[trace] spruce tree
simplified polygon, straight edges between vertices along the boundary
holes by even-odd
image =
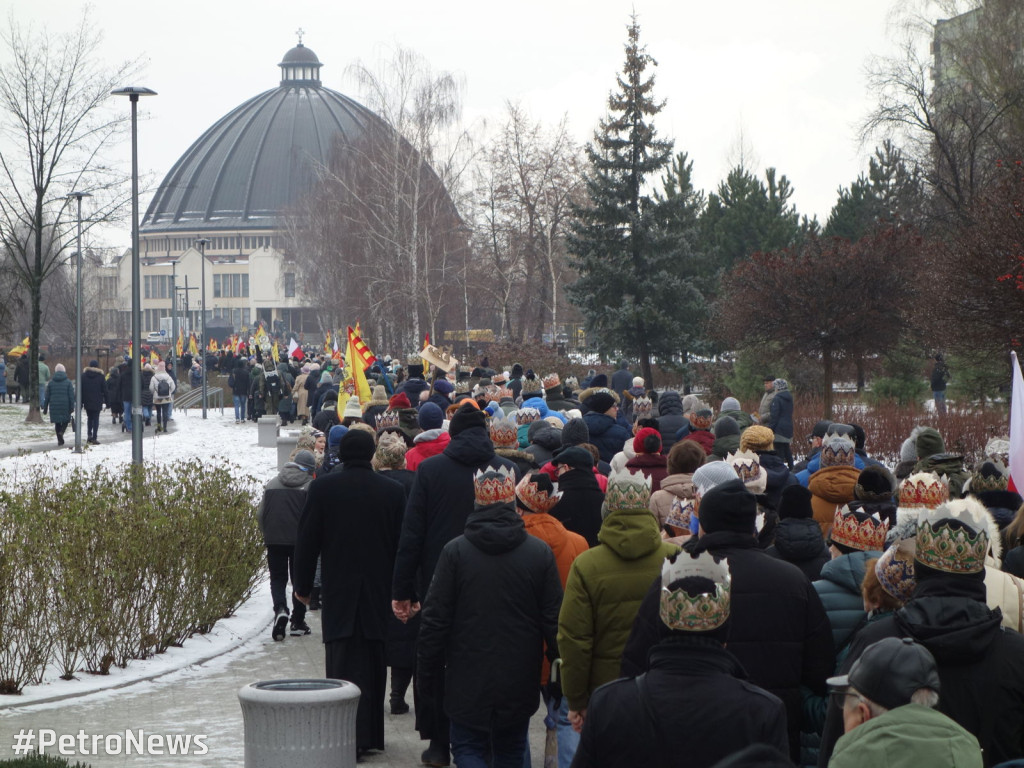
[[[587,334],[604,351],[637,356],[647,385],[652,386],[651,357],[666,361],[678,357],[690,335],[700,330],[688,324],[689,309],[702,298],[696,287],[684,278],[686,261],[692,256],[691,239],[678,237],[677,227],[669,224],[665,203],[647,196],[647,184],[668,168],[674,142],[660,139],[651,120],[665,105],[653,98],[654,76],[646,71],[657,63],[639,42],[640,28],[634,15],[628,28],[625,66],[608,101],[609,111],[585,150],[589,166],[584,177],[588,201],[574,209],[575,217],[568,240],[571,263],[579,279],[567,288],[570,300],[585,314]]]

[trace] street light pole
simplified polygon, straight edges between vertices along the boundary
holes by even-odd
[[[140,96],[149,95],[157,95],[155,91],[144,87],[131,86],[111,91],[111,95],[128,96],[131,104],[132,187],[132,303],[132,404],[132,464],[141,468],[143,460],[143,428],[141,394],[141,279],[138,224],[138,166],[137,143],[137,104]]]
[[[82,198],[92,195],[86,192],[73,192],[66,197],[77,200],[77,232],[76,245],[77,249],[76,272],[76,375],[75,432],[75,453],[82,453],[81,437],[82,381],[82,305],[83,301],[82,280],[82,266],[83,254],[81,238],[82,234],[82,218],[81,214]]]
[[[200,351],[202,362],[201,368],[202,384],[202,419],[207,419],[207,380],[206,349],[207,345],[206,332],[206,313],[205,248],[211,241],[207,238],[200,238],[195,241],[199,246],[201,257],[201,333],[202,347]]]

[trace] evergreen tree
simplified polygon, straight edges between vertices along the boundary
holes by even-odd
[[[672,201],[653,199],[644,193],[649,180],[668,168],[673,142],[659,139],[652,120],[665,105],[653,98],[654,76],[645,72],[657,63],[639,43],[639,26],[634,15],[628,30],[625,66],[608,101],[609,111],[585,151],[589,167],[584,177],[588,201],[577,207],[567,246],[579,279],[567,289],[571,301],[585,314],[587,331],[604,350],[637,354],[647,386],[652,386],[651,358],[674,359],[694,332],[689,310],[701,301],[700,292],[683,277],[693,254],[691,239],[679,237],[676,224],[687,219],[673,216],[693,204],[691,186],[685,193],[677,174]]]

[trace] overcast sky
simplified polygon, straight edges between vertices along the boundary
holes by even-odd
[[[623,48],[631,7],[640,18],[642,41],[658,62],[656,94],[668,103],[655,122],[660,134],[691,154],[697,187],[712,191],[738,159],[741,140],[759,173],[771,165],[790,178],[798,211],[825,222],[840,184],[847,185],[864,169],[872,147],[858,147],[857,126],[873,103],[865,82],[868,57],[893,51],[888,19],[895,0],[801,0],[702,2],[679,0],[522,0],[516,3],[441,1],[356,2],[297,0],[181,0],[158,4],[124,0],[98,0],[92,19],[105,34],[103,56],[112,62],[138,54],[148,62],[139,82],[160,94],[143,102],[150,115],[139,129],[140,165],[160,179],[203,130],[246,99],[279,84],[281,56],[296,43],[295,29],[305,29],[304,43],[321,58],[323,85],[359,98],[346,68],[358,60],[373,65],[398,45],[416,50],[437,70],[453,71],[464,83],[464,122],[501,121],[505,100],[519,101],[532,117],[553,124],[567,114],[572,133],[581,141],[589,140],[624,61]],[[58,28],[79,16],[82,4],[76,0],[7,0],[18,20]]]

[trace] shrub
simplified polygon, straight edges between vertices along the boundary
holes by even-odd
[[[263,546],[253,518],[253,500],[259,488],[254,479],[234,476],[225,468],[194,460],[167,465],[72,471],[64,478],[41,475],[11,491],[0,491],[0,693],[18,693],[26,684],[39,682],[50,663],[67,679],[81,668],[100,674],[180,643],[196,632],[207,632],[217,620],[231,614],[252,592],[262,573]]]
[[[4,760],[0,761],[0,766],[8,766],[11,768],[61,768],[65,767],[74,768],[90,768],[87,764],[76,761],[72,767],[68,759],[60,757],[40,754],[20,757],[8,760]]]

